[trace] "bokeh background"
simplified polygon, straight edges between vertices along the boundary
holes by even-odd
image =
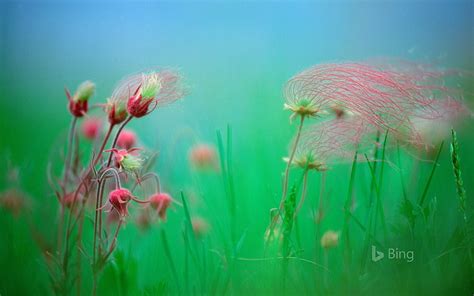
[[[218,209],[225,209],[221,179],[217,176],[202,176],[190,170],[187,161],[187,150],[196,141],[215,143],[217,129],[223,131],[229,123],[233,132],[233,149],[240,232],[248,231],[248,243],[244,244],[243,253],[254,255],[251,250],[258,249],[269,215],[268,210],[277,204],[281,172],[284,168],[283,158],[295,127],[289,124],[288,113],[282,110],[282,89],[286,80],[299,71],[318,63],[367,60],[378,57],[395,57],[470,71],[474,70],[474,5],[472,1],[321,1],[307,2],[279,1],[166,1],[1,1],[0,8],[0,189],[7,188],[7,160],[20,168],[20,183],[34,201],[35,215],[31,218],[44,230],[43,219],[55,215],[55,200],[47,185],[45,172],[54,145],[62,145],[69,125],[64,86],[74,89],[80,82],[89,79],[97,83],[97,92],[92,102],[104,102],[119,79],[130,73],[157,66],[171,66],[182,74],[190,91],[184,100],[155,112],[149,117],[131,123],[144,145],[160,151],[157,170],[164,179],[165,188],[175,196],[182,190],[196,194],[193,212],[206,217],[214,224],[227,224],[226,216]],[[0,295],[35,294],[36,288],[47,294],[47,276],[26,227],[17,226],[19,221],[1,216],[0,234]],[[138,261],[138,286],[143,288],[157,280],[170,280],[157,229],[150,235],[142,234],[131,225],[124,230],[120,246],[125,250],[131,250]],[[451,169],[446,149],[433,191],[438,198],[449,200],[444,224],[456,220],[457,210]],[[342,214],[337,210],[345,196],[350,165],[336,168],[329,177],[328,188],[334,198],[330,204],[334,212],[325,228],[340,228]],[[471,122],[459,134],[467,194],[474,192],[473,151],[474,130]],[[176,258],[182,256],[181,228],[183,219],[182,209],[178,207],[171,215],[166,226],[170,242],[176,246]],[[386,179],[387,197],[399,195],[398,175],[393,171]],[[472,107],[473,77],[459,78],[455,83],[466,91],[466,100]],[[244,268],[250,277],[255,273],[253,262]],[[314,176],[313,194],[318,192],[319,177]],[[242,287],[252,287],[253,281],[243,277]],[[450,231],[442,230],[438,239],[444,240]],[[389,198],[385,205],[391,207]]]

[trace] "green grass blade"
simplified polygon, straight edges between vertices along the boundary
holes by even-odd
[[[441,152],[443,148],[444,142],[442,142],[439,147],[433,166],[426,184],[424,188],[423,192],[419,199],[419,201],[418,203],[420,207],[423,207],[423,204],[427,195],[429,187],[430,187],[434,174],[438,165],[439,158],[441,154]]]
[[[161,235],[164,251],[169,263],[172,274],[178,290],[178,294],[181,294],[181,289],[179,283],[179,277],[171,254],[168,242],[165,231],[164,229],[161,229]]]

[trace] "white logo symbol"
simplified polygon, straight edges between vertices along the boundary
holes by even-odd
[[[372,260],[373,262],[377,262],[382,259],[384,258],[384,253],[380,251],[378,251],[376,250],[376,246],[372,245]]]

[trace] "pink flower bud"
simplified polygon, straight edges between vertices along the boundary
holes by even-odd
[[[89,81],[85,81],[80,85],[72,97],[68,89],[65,89],[66,95],[69,102],[69,109],[72,115],[76,117],[81,117],[88,112],[88,101],[95,91],[95,85]]]
[[[121,188],[120,189],[116,189],[110,192],[109,195],[109,202],[113,207],[120,215],[122,217],[124,217],[128,215],[128,204],[129,202],[132,198],[132,194],[129,190]]]
[[[129,114],[135,117],[139,118],[144,116],[148,114],[149,112],[150,104],[155,101],[154,100],[153,98],[145,98],[139,93],[138,93],[133,96],[129,98],[127,105],[127,110]]]
[[[81,117],[88,112],[88,101],[79,101],[69,100],[69,109],[70,113],[76,117]]]
[[[117,141],[117,145],[121,148],[126,149],[130,149],[135,146],[137,137],[136,136],[136,135],[133,131],[124,129],[120,134]]]
[[[102,124],[101,120],[97,118],[88,118],[86,119],[85,119],[82,125],[82,133],[85,138],[91,140],[95,140],[99,135]]]
[[[150,206],[158,212],[158,215],[161,219],[165,221],[166,219],[166,213],[167,209],[171,203],[172,199],[169,194],[163,193],[158,193],[153,195],[150,199]]]
[[[108,116],[108,120],[111,125],[114,125],[122,123],[126,119],[128,115],[125,105],[126,104],[121,101],[115,100],[108,100],[110,101],[106,104],[105,111],[106,111]]]

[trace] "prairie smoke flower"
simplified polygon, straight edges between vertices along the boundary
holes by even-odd
[[[136,172],[141,169],[143,164],[143,160],[137,156],[133,154],[140,149],[134,148],[128,150],[122,149],[118,149],[114,148],[105,152],[112,152],[115,165],[118,168],[128,172]]]
[[[429,151],[450,135],[452,128],[458,126],[462,121],[464,119],[472,114],[468,108],[460,101],[449,98],[443,100],[437,101],[432,105],[434,115],[426,117],[424,113],[418,113],[411,116],[410,120],[411,124],[410,128],[400,129],[401,133],[398,135],[398,139],[417,149],[424,149]]]
[[[399,71],[387,66],[352,63],[318,65],[308,69],[291,78],[286,85],[284,92],[286,100],[284,107],[293,111],[292,117],[296,115],[317,115],[323,113],[335,113],[337,117],[341,111],[349,112],[360,117],[367,122],[381,130],[389,130],[396,134],[400,126],[405,126],[411,124],[408,120],[411,114],[415,112],[423,112],[430,115],[435,97],[443,97],[443,94],[449,93],[449,89],[439,85],[439,82],[428,79],[429,75],[423,75],[427,72]]]
[[[90,98],[94,94],[95,90],[95,84],[90,81],[85,81],[80,85],[72,97],[68,89],[65,89],[67,98],[69,102],[69,109],[72,115],[76,117],[81,117],[88,112],[88,102]]]
[[[328,249],[333,248],[337,246],[339,242],[339,237],[340,233],[332,230],[329,230],[325,232],[321,238],[321,242],[320,240],[321,245],[324,249]]]
[[[173,102],[180,98],[184,95],[184,91],[180,84],[180,77],[174,72],[167,70],[163,70],[159,71],[153,71],[149,73],[142,73],[133,75],[121,81],[113,93],[112,97],[121,99],[126,98],[126,107],[129,114],[134,117],[140,118],[150,113],[156,108]]]
[[[149,200],[150,201],[150,205],[153,209],[157,211],[159,217],[164,221],[166,221],[166,213],[168,208],[172,201],[172,199],[170,195],[165,193],[157,193],[153,195],[152,195]]]
[[[192,219],[191,217],[191,222],[192,228],[194,233],[197,238],[201,238],[205,236],[207,233],[209,229],[209,225],[207,221],[204,218],[200,217],[193,217]]]
[[[217,168],[217,161],[215,148],[213,146],[206,144],[197,144],[190,149],[188,157],[190,162],[192,166],[198,169]]]
[[[135,146],[137,140],[137,136],[136,135],[133,131],[126,129],[124,129],[120,134],[117,140],[117,143],[118,147],[125,149],[130,149]]]
[[[98,118],[88,117],[90,118],[85,119],[82,124],[82,133],[85,138],[89,140],[95,140],[99,136],[102,124],[102,121]]]
[[[109,202],[112,206],[119,214],[122,217],[128,216],[128,204],[132,198],[132,194],[129,190],[120,188],[114,190],[109,193],[109,197],[108,200]]]
[[[319,171],[327,170],[330,163],[348,161],[353,157],[356,150],[367,149],[367,138],[374,133],[375,129],[364,121],[357,117],[345,119],[334,119],[310,126],[301,134],[301,138],[296,148],[295,155],[291,164],[304,169],[313,169]],[[289,161],[287,157],[283,160]]]
[[[108,100],[105,106],[105,112],[107,113],[109,124],[114,125],[119,124],[126,120],[126,119],[128,115],[126,108],[125,100],[121,99],[117,97],[113,97],[109,99]]]

